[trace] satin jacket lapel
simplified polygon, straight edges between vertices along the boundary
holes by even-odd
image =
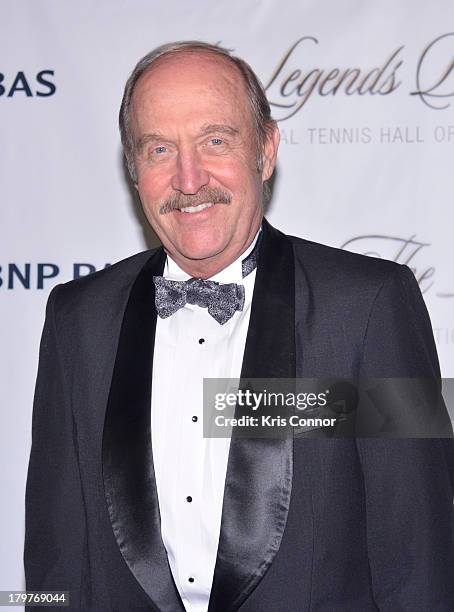
[[[226,477],[220,537],[209,608],[209,612],[229,612],[237,609],[260,581],[271,564],[279,548],[286,523],[292,487],[293,439],[248,439],[236,437],[233,429]],[[294,262],[292,245],[285,236],[273,228],[264,219],[262,229],[263,233],[253,297],[251,315],[242,367],[241,378],[295,378]]]
[[[132,288],[124,315],[107,408],[103,439],[103,475],[106,501],[114,534],[120,551],[130,570],[155,605],[155,609],[164,612],[174,612],[184,610],[172,577],[161,535],[159,509],[152,455],[151,438],[151,392],[152,366],[156,325],[156,313],[154,305],[154,284],[151,277],[155,274],[162,274],[165,258],[164,249],[159,249],[147,262],[140,272]]]

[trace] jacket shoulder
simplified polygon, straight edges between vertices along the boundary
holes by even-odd
[[[108,308],[126,296],[140,271],[147,262],[159,249],[152,249],[131,256],[95,273],[57,285],[51,292],[51,297],[55,304],[56,311],[61,312],[76,311],[80,309],[96,310],[98,312],[103,308]]]
[[[378,288],[389,278],[402,271],[406,267],[392,261],[360,254],[314,242],[294,236],[286,236],[292,243],[297,269],[303,270],[306,276],[313,281],[318,278],[322,280],[325,287],[338,288],[355,291],[360,289],[362,293],[368,288]]]

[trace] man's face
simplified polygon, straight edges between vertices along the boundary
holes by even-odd
[[[263,172],[257,172],[257,146],[253,118],[241,76],[227,60],[203,51],[179,54],[158,60],[138,81],[133,95],[131,109],[131,124],[136,144],[137,186],[145,213],[167,251],[180,266],[194,276],[210,276],[230,264],[246,249],[260,226],[262,215],[262,184],[273,172],[278,142],[277,128],[265,144],[263,154]]]

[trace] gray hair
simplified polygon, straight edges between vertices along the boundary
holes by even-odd
[[[123,148],[129,173],[133,182],[137,184],[137,174],[135,166],[135,144],[131,127],[130,106],[135,87],[139,79],[156,60],[164,56],[186,52],[207,51],[223,57],[236,66],[243,78],[254,121],[257,149],[257,172],[262,171],[262,150],[267,135],[275,125],[275,121],[271,117],[270,107],[263,87],[250,66],[243,60],[232,55],[229,50],[220,46],[198,41],[181,41],[161,45],[144,56],[136,65],[126,83],[119,115],[119,124]],[[265,185],[265,192],[269,187]]]

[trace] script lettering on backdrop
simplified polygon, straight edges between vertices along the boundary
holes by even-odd
[[[407,265],[413,272],[420,287],[422,294],[427,292],[435,285],[435,276],[436,268],[433,266],[428,266],[418,261],[418,257],[430,244],[416,239],[416,235],[413,235],[408,238],[385,235],[360,235],[347,240],[340,248],[351,250],[366,255],[375,257],[388,259],[401,264]],[[454,297],[454,292],[446,292],[436,291],[435,296],[442,298],[450,298]]]
[[[403,85],[399,72],[404,62],[403,55],[404,45],[397,46],[376,67],[338,67],[327,69],[320,67],[303,67],[305,53],[314,56],[314,46],[319,44],[319,40],[313,36],[303,36],[291,45],[279,61],[265,86],[271,106],[275,108],[278,122],[289,119],[299,112],[314,94],[324,97],[341,95],[352,96],[377,95],[391,95]],[[442,110],[450,106],[449,98],[454,97],[454,62],[453,57],[454,33],[446,33],[434,39],[425,46],[417,60],[415,78],[416,89],[409,91],[409,95],[416,95],[429,107]]]
[[[454,97],[454,33],[450,33],[440,36],[427,45],[420,57],[417,65],[416,76],[416,81],[417,89],[410,94],[412,95],[418,95],[424,104],[433,109],[442,110],[449,108],[450,104],[449,98]],[[446,67],[439,70],[436,69],[439,61],[443,62],[445,56],[450,56],[450,62]]]

